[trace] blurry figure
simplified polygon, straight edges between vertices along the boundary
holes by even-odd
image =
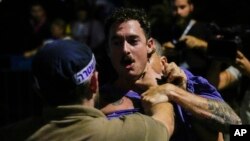
[[[171,13],[169,0],[164,0],[162,1],[164,2],[153,5],[152,5],[149,11],[149,17],[151,21],[152,36],[158,40],[161,44],[165,42],[166,40],[166,38],[170,32],[170,30],[169,28],[171,25],[172,18]]]
[[[44,45],[48,43],[50,43],[56,40],[61,39],[66,40],[71,39],[71,37],[67,35],[66,30],[67,26],[65,21],[62,19],[58,18],[58,19],[53,20],[50,27],[51,34],[51,38],[48,39],[43,42],[43,46]]]
[[[103,23],[96,19],[96,8],[94,4],[90,2],[78,1],[80,2],[78,7],[76,10],[75,20],[71,23],[71,32],[72,38],[83,43],[86,43],[91,48],[94,53],[99,64],[97,68],[99,72],[99,77],[100,85],[109,81],[113,79],[114,73],[110,61],[105,52],[104,42],[105,38]],[[97,9],[100,10],[102,9]],[[104,18],[106,17],[101,17]]]
[[[34,55],[36,52],[36,50],[42,46],[44,40],[50,37],[50,23],[48,20],[47,14],[45,9],[42,4],[37,2],[38,3],[35,3],[31,4],[30,11],[30,30],[29,28],[30,35],[27,40],[28,40],[29,51],[24,52],[24,56],[26,57],[30,57]]]
[[[206,24],[198,21],[193,18],[194,4],[193,6],[192,0],[171,0],[172,13],[173,17],[173,25],[170,30],[171,32],[167,38],[165,43],[163,45],[166,49],[175,51],[176,55],[171,57],[171,51],[169,55],[170,60],[174,61],[179,65],[189,70],[196,75],[200,75],[206,78],[206,71],[209,66],[209,60],[206,55],[207,41],[212,37],[212,33],[206,25]]]
[[[36,54],[39,49],[45,45],[59,39],[66,40],[72,39],[71,38],[71,37],[67,35],[66,31],[67,25],[65,21],[63,19],[57,18],[58,19],[54,19],[51,23],[50,27],[50,31],[49,38],[44,39],[42,40],[42,44],[40,45],[36,48],[31,51],[25,53],[24,56],[26,57],[30,57]]]
[[[250,79],[250,63],[249,59],[242,53],[243,52],[237,51],[237,57],[235,62],[235,66],[231,66],[226,69],[219,74],[218,89],[221,90],[228,88],[236,84],[237,85],[241,86],[240,87],[239,95],[242,95],[242,99],[240,102],[240,116],[242,119],[243,124],[250,124]]]
[[[91,13],[90,9],[91,7],[84,5],[77,9],[76,14],[76,20],[74,21],[73,22],[71,26],[72,37],[76,40],[87,44],[93,49],[95,49],[99,47],[104,44],[103,43],[105,38],[103,25],[97,20],[93,17],[93,13]]]

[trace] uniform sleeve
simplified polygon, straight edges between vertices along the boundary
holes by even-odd
[[[168,141],[169,138],[166,127],[161,123],[148,116],[143,115],[138,113],[135,113],[135,114],[124,116],[120,118],[116,118],[111,120],[107,120],[103,121],[102,132],[104,139],[101,140],[105,141],[155,141]]]

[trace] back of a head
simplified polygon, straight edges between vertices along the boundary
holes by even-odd
[[[160,56],[164,56],[165,51],[164,48],[163,46],[162,48],[162,46],[158,40],[154,39],[155,49],[155,51],[156,55]]]
[[[72,104],[80,101],[84,95],[80,96],[75,93],[76,87],[88,84],[91,76],[95,70],[95,58],[93,54],[88,46],[79,42],[72,40],[59,40],[54,42],[53,42],[46,45],[37,53],[33,60],[32,66],[32,70],[38,87],[41,93],[44,98],[45,102],[52,106]]]
[[[119,8],[114,11],[113,12],[106,20],[105,27],[105,32],[107,36],[109,35],[109,31],[111,27],[114,23],[121,23],[130,20],[137,20],[140,24],[145,33],[145,34],[147,38],[151,37],[150,24],[149,19],[145,11],[146,10],[141,9],[129,8]]]

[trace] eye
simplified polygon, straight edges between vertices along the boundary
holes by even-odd
[[[185,9],[186,6],[180,6],[180,9]]]
[[[111,43],[112,45],[118,47],[122,45],[123,44],[123,40],[119,39],[120,38],[116,38],[112,40]]]
[[[134,46],[139,44],[140,41],[138,37],[132,36],[130,37],[129,37],[127,41],[128,41],[128,43]]]
[[[128,41],[131,45],[135,45],[134,46],[138,44],[139,41],[137,39],[133,39]]]

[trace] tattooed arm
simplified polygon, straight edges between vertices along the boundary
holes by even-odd
[[[170,101],[174,102],[183,107],[186,111],[190,112],[194,116],[213,128],[213,129],[217,129],[218,131],[227,132],[230,124],[241,124],[241,120],[231,108],[230,106],[223,101],[214,100],[202,97],[198,95],[193,94],[174,85],[168,83],[160,86],[151,88],[142,95],[145,97],[151,97],[152,95],[156,95],[160,96],[165,95],[169,98]]]
[[[228,127],[230,124],[234,124],[237,125],[242,124],[241,120],[231,107],[225,102],[223,101],[214,100],[210,99],[205,99],[207,100],[208,108],[209,112],[211,112],[209,117],[209,114],[208,116],[210,119],[208,121],[212,127],[214,125],[217,129],[221,129],[221,131],[228,132]]]

